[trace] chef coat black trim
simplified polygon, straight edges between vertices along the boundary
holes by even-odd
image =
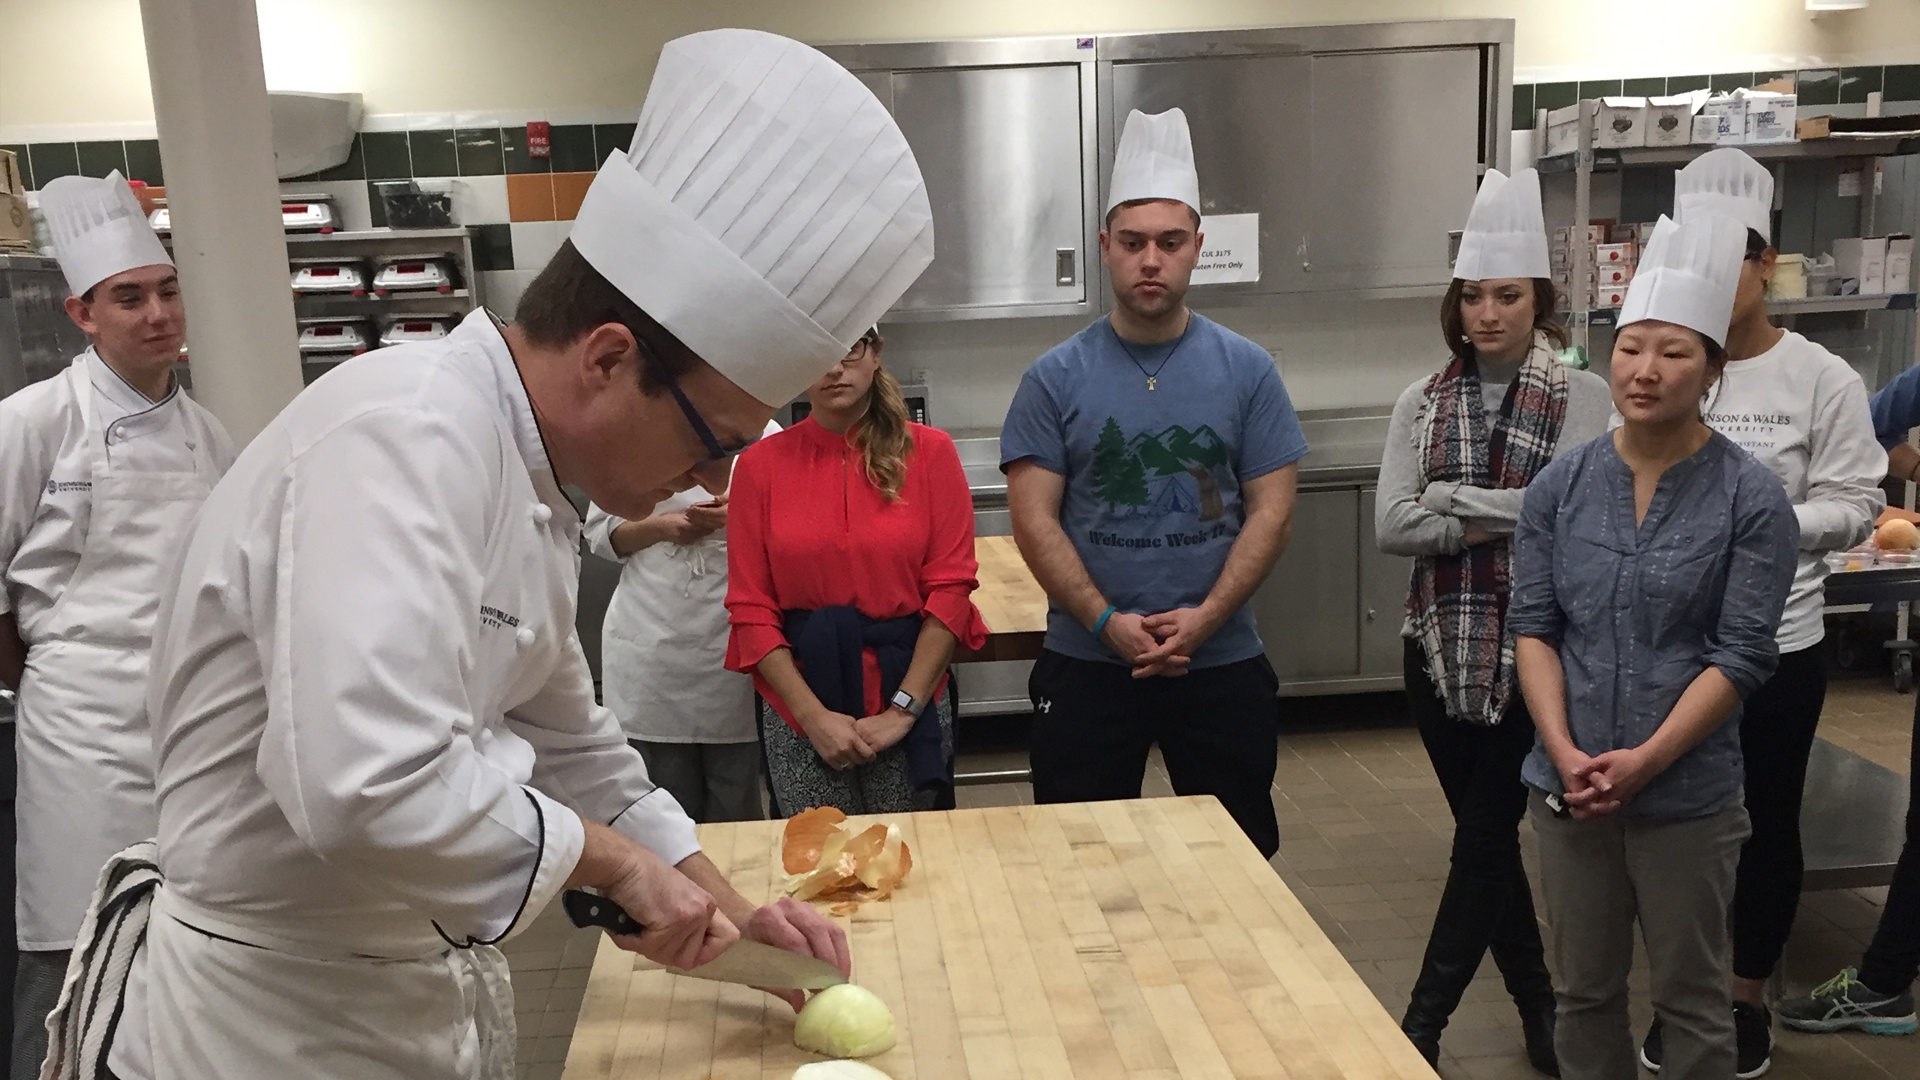
[[[468,936],[464,943],[451,938],[435,919],[432,923],[437,933],[451,946],[457,949],[469,949],[476,945],[497,945],[507,937],[523,918],[544,859],[546,832],[544,814],[539,801],[530,790],[523,787],[522,791],[534,806],[538,828],[535,868],[529,878],[519,906],[515,914],[501,934],[492,939],[479,939]]]

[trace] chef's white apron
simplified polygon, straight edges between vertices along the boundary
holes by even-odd
[[[602,627],[603,690],[607,707],[615,713],[630,738],[667,743],[751,743],[757,741],[751,677],[726,670],[723,664],[728,631],[728,614],[725,606],[727,554],[724,533],[716,533],[689,545],[659,544],[629,556]],[[656,512],[681,508],[664,503]]]
[[[162,570],[177,553],[219,474],[210,445],[194,444],[194,473],[117,470],[94,413],[88,365],[76,363],[65,372],[87,425],[86,443],[92,449],[90,518],[80,559],[29,651],[18,704],[17,884],[16,903],[19,948],[27,951],[70,948],[102,867],[113,854],[155,833],[154,757],[146,706],[148,659]]]

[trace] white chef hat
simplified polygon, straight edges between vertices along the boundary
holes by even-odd
[[[671,40],[663,49],[629,151],[609,158],[591,184],[569,236],[579,253],[615,287],[723,375],[764,404],[783,405],[832,367],[906,290],[933,259],[932,214],[919,167],[904,137],[881,103],[847,70],[806,45],[760,31],[723,28]]]
[[[1134,109],[1128,114],[1115,156],[1106,209],[1107,214],[1122,203],[1150,199],[1166,199],[1181,202],[1200,214],[1198,182],[1188,122],[1183,111],[1177,107],[1151,116]]]
[[[1730,217],[1770,240],[1774,182],[1771,172],[1743,151],[1733,147],[1723,147],[1708,151],[1675,173],[1675,219],[1684,224],[1703,214],[1716,214]]]
[[[1702,214],[1681,225],[1662,215],[1641,257],[1618,318],[1620,328],[1639,321],[1658,320],[1691,328],[1724,346],[1745,251],[1746,226],[1731,218],[1715,214]]]
[[[1528,167],[1508,178],[1496,169],[1488,170],[1477,193],[1462,236],[1453,272],[1455,278],[1472,281],[1501,278],[1547,278],[1551,276],[1547,239],[1537,170]]]
[[[174,265],[125,179],[116,169],[105,178],[67,176],[51,180],[40,190],[39,201],[58,259],[72,295],[81,296],[105,279],[132,269],[155,265]]]

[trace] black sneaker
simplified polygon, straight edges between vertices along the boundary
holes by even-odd
[[[1856,968],[1847,968],[1838,975],[1817,987],[1806,996],[1789,999],[1780,1003],[1779,1012],[1783,1024],[1797,1031],[1829,1033],[1852,1029],[1880,1035],[1912,1035],[1920,1026],[1911,992],[1889,995],[1872,990],[1858,980]]]
[[[1733,1007],[1736,1035],[1736,1077],[1740,1080],[1754,1080],[1767,1072],[1771,1065],[1770,1053],[1772,1045],[1771,1025],[1773,1016],[1765,1006],[1735,1001]]]

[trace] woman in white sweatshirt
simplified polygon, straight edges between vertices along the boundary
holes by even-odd
[[[1770,241],[1773,180],[1767,169],[1738,149],[1722,148],[1705,154],[1676,175],[1676,211],[1682,223],[1702,213],[1732,217],[1748,227],[1748,245],[1726,345],[1730,363],[1703,408],[1706,423],[1750,453],[1783,482],[1797,517],[1800,535],[1796,572],[1777,637],[1779,669],[1747,702],[1739,733],[1745,766],[1745,798],[1753,829],[1739,860],[1733,909],[1733,992],[1740,1079],[1752,1080],[1770,1065],[1771,1019],[1763,991],[1783,952],[1797,908],[1803,867],[1800,834],[1802,790],[1827,684],[1822,652],[1825,555],[1865,540],[1885,502],[1878,485],[1887,468],[1886,454],[1875,438],[1865,386],[1857,373],[1825,347],[1768,322],[1765,291],[1777,258]],[[1657,1020],[1642,1046],[1642,1063],[1657,1071],[1662,1058]]]

